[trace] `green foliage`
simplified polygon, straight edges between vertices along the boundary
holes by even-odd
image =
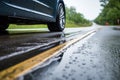
[[[83,14],[76,12],[76,9],[73,7],[69,7],[71,8],[66,7],[66,23],[67,25],[72,24],[70,25],[74,24],[79,26],[80,25],[86,25],[90,26],[91,24],[92,23],[88,20],[84,18]]]
[[[103,25],[107,23],[107,24],[114,25],[120,25],[120,1],[118,0],[109,0],[108,5],[107,3],[105,7],[104,5],[104,8],[100,14],[95,20],[96,23],[101,24]]]

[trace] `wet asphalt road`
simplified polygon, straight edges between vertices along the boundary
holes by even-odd
[[[30,33],[26,34],[27,33],[23,34],[14,34],[10,35],[12,34],[8,35],[10,34],[2,35],[0,36],[1,40],[0,38],[0,70],[2,70],[9,67],[14,65],[29,58],[34,56],[45,50],[50,48],[54,46],[59,44],[59,43],[63,41],[62,37],[64,37],[64,34],[61,32],[57,33],[48,33],[50,32],[46,33],[47,32],[43,33],[45,32],[41,33],[35,33],[31,34],[33,33],[28,34]],[[49,34],[49,36],[47,35]],[[57,39],[59,40],[56,40]]]
[[[105,27],[98,31],[93,35],[84,39],[73,45],[65,51],[65,52],[61,61],[55,61],[49,65],[43,68],[38,69],[38,70],[26,75],[24,78],[24,80],[120,80],[120,30],[116,29],[115,29],[112,27]]]
[[[85,28],[81,29],[81,28],[76,29],[72,28],[73,29],[67,29],[63,32],[50,32],[46,29],[29,29],[31,30],[23,29],[12,29],[2,32],[0,32],[0,71],[5,69],[16,64],[21,62],[38,54],[50,48],[60,44],[64,42],[73,38],[79,34],[82,34],[93,29],[95,29],[90,27],[91,28]]]

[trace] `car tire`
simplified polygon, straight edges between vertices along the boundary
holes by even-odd
[[[58,9],[57,13],[56,22],[50,23],[48,25],[48,29],[52,32],[54,32],[63,31],[65,27],[65,9],[63,4],[61,3],[59,3]]]

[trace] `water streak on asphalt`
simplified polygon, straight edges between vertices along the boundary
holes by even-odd
[[[42,51],[43,51],[48,48],[55,46],[65,41],[65,34],[62,32],[56,32],[52,33],[48,32],[33,32],[35,33],[30,32],[26,33],[22,32],[18,33],[14,32],[12,33],[8,31],[3,31],[5,32],[1,32],[0,37],[0,67],[1,65],[0,70],[2,70],[15,64],[29,58],[34,56],[38,54]]]
[[[91,30],[91,26],[89,30],[89,28],[82,29],[82,30],[81,32],[81,28],[79,28],[65,29],[65,32],[49,32],[48,30],[44,29],[9,29],[6,31],[4,31],[0,32],[0,67],[1,65],[0,70],[1,70],[5,69],[18,63],[34,56],[45,50],[57,45],[61,44],[67,40],[73,39],[77,35],[82,33],[82,31],[84,32],[90,30]]]

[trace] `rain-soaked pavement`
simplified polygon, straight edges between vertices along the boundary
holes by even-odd
[[[76,35],[85,33],[85,32],[89,31],[94,28],[89,27],[91,28],[83,28],[85,29],[80,28],[76,29],[76,28],[69,29],[69,28],[67,29],[63,32],[50,32],[46,29],[10,29],[6,31],[2,32],[0,32],[0,71],[5,69],[18,63],[23,61],[40,53],[45,50],[60,44],[66,41],[67,40],[69,40],[76,36]]]
[[[55,61],[48,65],[35,71],[24,76],[25,77],[20,79],[29,80],[120,80],[120,30],[115,29],[112,27],[105,27],[103,28],[95,33],[95,34],[88,37],[74,44],[66,50],[63,56],[61,61]]]
[[[64,37],[64,34],[61,32],[56,33],[52,33],[46,32],[48,33],[37,33],[31,34],[33,33],[28,34],[30,33],[26,34],[17,34],[13,35],[15,34],[9,35],[10,34],[5,35],[1,35],[0,38],[0,70],[2,70],[11,66],[20,62],[36,55],[43,51],[59,44],[59,43],[64,41],[62,37]]]

